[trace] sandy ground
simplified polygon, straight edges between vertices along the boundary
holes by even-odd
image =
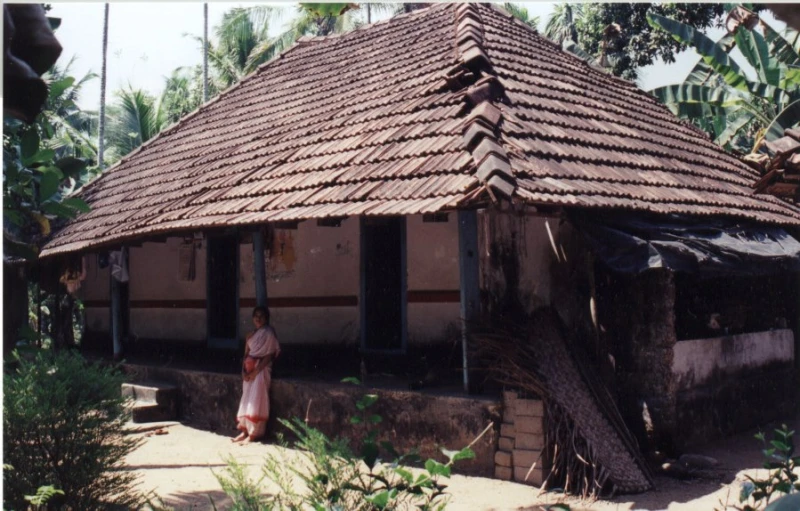
[[[230,455],[246,466],[255,479],[260,476],[264,457],[271,452],[278,452],[279,447],[259,443],[243,446],[232,444],[227,436],[192,428],[176,422],[165,423],[130,426],[132,436],[142,438],[143,444],[127,458],[127,465],[140,475],[140,489],[156,494],[177,511],[212,509],[209,495],[220,510],[227,508],[230,501],[221,489],[213,473],[226,467],[223,459]],[[656,490],[640,495],[623,495],[610,500],[591,502],[566,500],[574,509],[606,511],[639,510],[723,510],[722,502],[735,503],[744,474],[757,474],[762,461],[760,445],[753,437],[754,432],[749,432],[697,449],[695,453],[711,456],[722,462],[717,479],[681,481],[659,476]],[[548,494],[540,495],[536,488],[492,479],[454,475],[449,486],[452,497],[448,510],[464,511],[539,510],[539,505],[563,501],[563,497]],[[800,417],[790,423],[796,430],[800,425]],[[168,433],[160,435],[152,434],[157,427]],[[283,454],[291,458],[293,451],[288,450]]]

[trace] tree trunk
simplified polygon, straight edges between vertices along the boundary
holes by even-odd
[[[203,51],[203,101],[208,102],[208,4],[204,2],[204,28]]]
[[[98,163],[101,172],[104,168],[104,147],[105,125],[105,104],[106,92],[107,70],[107,54],[108,38],[109,16],[109,4],[106,2],[104,10],[104,21],[102,47],[101,92],[99,122]]]
[[[3,352],[6,359],[14,348],[18,337],[18,330],[26,323],[27,317],[28,301],[27,282],[24,273],[24,268],[4,263],[3,268],[4,279],[3,328]]]

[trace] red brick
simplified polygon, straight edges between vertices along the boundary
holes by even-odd
[[[510,452],[515,448],[515,442],[514,438],[506,437],[500,437],[498,445],[499,450]]]
[[[513,476],[513,469],[509,467],[496,466],[495,469],[494,476],[496,479],[507,480],[512,480]]]
[[[496,451],[494,460],[496,466],[508,467],[512,467],[512,457],[511,453],[502,451]]]
[[[529,467],[514,467],[514,481],[526,484],[540,486],[544,479],[544,472],[542,468],[537,467],[530,471],[528,475]],[[526,481],[526,475],[528,476]]]
[[[514,440],[514,447],[518,449],[541,450],[544,448],[544,436],[535,434],[525,433],[516,433]]]
[[[513,465],[516,467],[521,467],[530,468],[535,462],[537,468],[542,467],[544,462],[541,456],[541,451],[533,450],[529,450],[515,449],[513,452]]]
[[[528,433],[539,435],[543,435],[543,421],[541,417],[533,417],[519,416],[518,414],[515,418],[514,428],[515,432]]]
[[[516,425],[512,424],[503,423],[501,426],[500,435],[506,437],[514,437],[515,433],[515,426]]]
[[[518,399],[516,402],[516,414],[520,416],[524,416],[543,417],[544,413],[543,403],[541,400],[527,399]]]

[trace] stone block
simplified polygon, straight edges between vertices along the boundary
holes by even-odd
[[[529,450],[515,449],[513,452],[513,465],[516,467],[521,467],[530,468],[535,463],[538,468],[543,467],[544,461],[541,456],[542,452],[537,450]]]
[[[515,446],[515,442],[514,438],[506,437],[500,437],[498,445],[499,450],[509,452],[513,450]]]
[[[544,447],[544,436],[535,434],[523,433],[516,433],[514,440],[514,446],[516,449],[537,450],[542,450]]]
[[[544,417],[543,401],[534,399],[518,399],[516,402],[516,415],[521,416]]]
[[[540,486],[544,479],[544,470],[537,466],[537,467],[532,470],[528,467],[514,467],[513,471],[514,473],[514,481],[526,484]]]
[[[496,466],[495,469],[494,475],[496,479],[506,480],[511,481],[514,473],[512,468],[508,467]]]
[[[503,391],[503,402],[505,406],[508,406],[517,400],[517,392],[513,391]]]
[[[508,467],[512,467],[512,454],[508,452],[500,451],[496,451],[494,459],[496,466]]]
[[[503,423],[501,426],[500,433],[502,437],[512,437],[512,439],[515,435],[515,426],[516,425],[512,424]]]
[[[516,407],[513,405],[509,406],[503,406],[503,422],[510,424],[514,424],[516,417]]]
[[[536,435],[543,435],[543,421],[542,417],[517,416],[513,427],[515,432],[535,434]]]

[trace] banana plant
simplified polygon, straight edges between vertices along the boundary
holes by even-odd
[[[691,120],[710,134],[719,145],[742,152],[757,152],[764,141],[770,141],[782,137],[785,129],[797,126],[800,121],[800,38],[797,32],[787,28],[783,35],[761,20],[752,30],[740,25],[736,31],[715,42],[696,29],[671,19],[650,13],[647,20],[654,29],[666,31],[678,41],[694,48],[701,57],[683,83],[656,88],[649,91],[678,116]],[[735,47],[739,48],[746,61],[755,71],[755,79],[748,76],[730,53]]]

